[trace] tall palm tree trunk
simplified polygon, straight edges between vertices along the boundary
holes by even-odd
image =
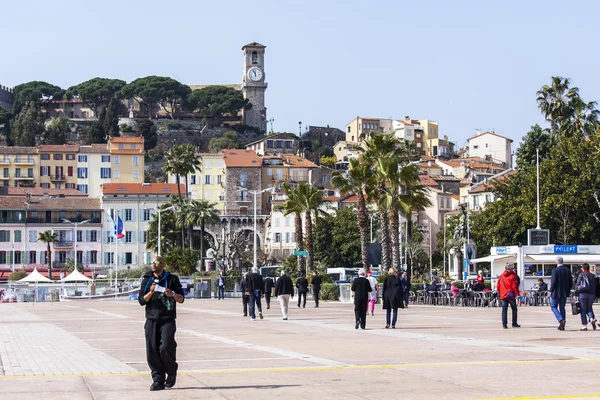
[[[412,213],[410,210],[407,214],[406,220],[407,228],[407,237],[406,239],[407,243],[411,241],[412,235]],[[409,262],[409,260],[407,260],[407,274],[409,279],[411,278],[412,274],[412,267],[413,261],[411,257]]]
[[[296,247],[297,250],[304,250],[303,237],[302,218],[300,214],[296,212],[295,217],[295,225]],[[297,263],[298,273],[301,274],[304,269],[304,260],[302,256],[297,256]]]
[[[50,243],[48,243],[47,246],[47,252],[48,270],[48,278],[51,279],[52,279],[52,269],[51,256],[51,252]]]
[[[369,239],[367,230],[368,220],[368,216],[363,192],[358,192],[358,216],[357,214],[360,237],[361,249],[361,260],[363,268],[366,273],[369,269],[368,256]]]
[[[399,223],[399,215],[397,206],[393,205],[390,209],[389,216],[389,222],[391,234],[391,258],[392,266],[398,271],[400,271],[400,246]]]
[[[200,252],[201,266],[201,270],[204,270],[205,266],[204,259],[204,238],[205,220],[203,217],[201,220],[200,241]],[[218,257],[215,258],[218,259]]]
[[[382,256],[381,264],[382,270],[387,271],[390,266],[390,257],[391,253],[390,248],[390,238],[389,227],[388,212],[386,209],[380,208],[379,212],[379,216],[381,235],[381,246]]]
[[[309,210],[306,214],[306,225],[305,229],[306,233],[306,249],[308,254],[307,257],[307,269],[311,271],[314,270],[314,258],[313,241],[312,222],[311,213]]]

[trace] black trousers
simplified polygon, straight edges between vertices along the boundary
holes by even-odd
[[[319,304],[320,288],[319,290],[313,290],[313,296],[315,303],[316,307],[317,306],[318,308]]]
[[[248,312],[249,296],[246,295],[242,295],[243,307],[243,315],[246,316],[247,316]]]
[[[270,309],[271,295],[270,290],[268,294],[267,292],[265,295],[265,301],[268,309],[269,307]]]
[[[302,305],[304,308],[306,304],[306,300],[307,292],[298,292],[298,306],[300,306],[302,301]],[[301,300],[303,299],[303,301]]]
[[[509,305],[510,305],[512,312],[512,326],[517,325],[517,310],[516,299],[515,299],[505,298],[507,299],[502,299],[502,322],[503,326],[507,326],[507,314]]]
[[[255,319],[256,315],[255,316],[255,311],[257,308],[259,313],[262,313],[262,310],[261,295],[256,296],[254,292],[250,292],[249,299],[249,307],[250,315],[252,319]]]
[[[165,374],[172,375],[177,371],[178,365],[176,362],[176,350],[177,344],[175,340],[176,325],[174,320],[160,321],[146,320],[145,327],[146,349],[147,361],[150,368],[153,381],[164,386],[165,378]]]
[[[367,309],[368,303],[364,303],[364,306],[362,307],[355,305],[355,318],[356,322],[360,322],[361,329],[365,329],[366,325],[366,321]]]
[[[219,286],[218,289],[218,299],[224,299],[224,288],[223,286]]]

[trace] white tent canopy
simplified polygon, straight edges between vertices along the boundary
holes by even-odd
[[[41,274],[37,269],[38,268],[34,268],[34,269],[29,275],[22,279],[17,282],[21,282],[28,283],[49,282],[53,281],[49,279]]]
[[[476,259],[472,259],[468,261],[472,263],[492,262],[501,259],[505,258],[509,258],[514,259],[513,255],[511,254],[508,254],[504,255],[492,255]]]
[[[84,275],[76,269],[75,268],[73,272],[72,272],[67,276],[61,280],[59,281],[62,282],[89,282],[93,280],[89,278]]]

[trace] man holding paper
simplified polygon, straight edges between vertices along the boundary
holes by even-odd
[[[154,383],[150,387],[151,391],[161,390],[175,386],[177,370],[175,333],[176,329],[176,303],[183,303],[184,299],[182,286],[177,276],[165,271],[165,265],[162,256],[156,256],[152,264],[152,269],[144,274],[138,297],[139,304],[145,307],[146,320],[145,327],[146,349],[147,360]]]

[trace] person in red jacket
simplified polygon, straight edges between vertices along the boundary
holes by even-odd
[[[508,306],[510,305],[512,312],[512,328],[519,328],[520,326],[517,322],[517,308],[516,301],[519,291],[519,286],[517,277],[514,271],[514,267],[512,264],[507,266],[505,271],[500,276],[497,283],[497,289],[499,293],[499,296],[502,302],[502,324],[504,329],[507,329],[507,316]]]

